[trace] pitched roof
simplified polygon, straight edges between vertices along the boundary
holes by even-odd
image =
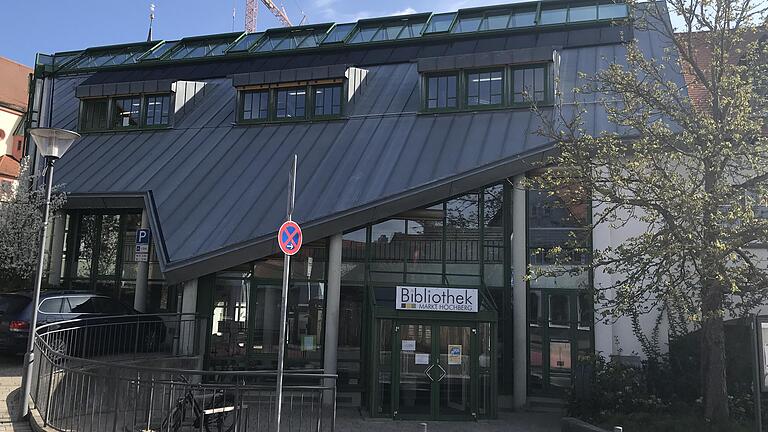
[[[0,176],[8,178],[18,178],[20,171],[20,162],[11,156],[9,155],[2,155],[0,158]]]
[[[2,105],[20,112],[25,112],[28,101],[28,77],[33,69],[15,62],[6,58],[0,57],[0,105]]]
[[[286,54],[282,57],[221,62],[201,67],[173,65],[139,70],[103,71],[90,75],[55,78],[53,126],[74,128],[79,105],[74,93],[79,84],[115,83],[128,79],[195,79],[207,82],[205,96],[170,129],[86,134],[57,163],[57,178],[79,202],[99,206],[110,197],[119,197],[116,205],[126,207],[126,196],[140,195],[152,212],[152,228],[160,248],[161,265],[169,281],[187,280],[277,252],[275,233],[283,219],[289,162],[295,152],[299,158],[295,219],[302,224],[308,242],[454,196],[532,169],[532,164],[553,149],[553,145],[536,134],[540,119],[527,108],[432,114],[420,113],[420,77],[414,59],[435,55],[474,53],[521,46],[555,49],[560,53],[560,84],[565,98],[580,98],[586,111],[585,119],[588,132],[617,131],[597,100],[570,91],[586,82],[581,73],[590,75],[612,63],[625,63],[625,50],[618,32],[602,34],[604,43],[580,44],[594,38],[571,29],[544,33],[491,36],[412,47],[371,48],[334,56]],[[244,127],[235,124],[235,92],[228,74],[317,65],[324,60],[354,65],[368,70],[364,88],[347,107],[346,117],[340,120],[263,124]],[[661,59],[663,48],[657,35],[646,31],[634,33],[643,50]]]
[[[692,32],[690,33],[680,33],[676,34],[677,39],[685,47],[690,46],[696,65],[703,70],[707,75],[711,66],[712,56],[713,50],[711,45],[712,41],[708,32]],[[702,81],[697,77],[689,63],[682,62],[682,69],[689,96],[694,106],[701,110],[705,110],[709,109],[708,102],[708,91]],[[768,36],[768,29],[764,28],[760,28],[755,31],[750,31],[744,32],[741,41],[742,45],[742,49],[753,42],[761,40],[765,41]],[[737,62],[739,58],[734,56],[730,59]]]

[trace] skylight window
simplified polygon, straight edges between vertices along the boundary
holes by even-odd
[[[566,7],[561,9],[548,9],[542,10],[539,22],[540,25],[561,24],[566,22],[567,14],[568,11]]]
[[[113,49],[101,49],[92,51],[86,50],[84,54],[78,59],[68,64],[65,68],[66,70],[96,68],[96,67],[120,65],[130,63],[134,63],[135,59],[150,49],[152,45],[146,44],[124,47],[116,47]]]
[[[150,52],[141,57],[140,60],[155,60],[159,59],[171,50],[175,48],[179,43],[179,41],[172,42],[166,42],[161,45]]]
[[[420,36],[422,30],[426,22],[426,15],[412,18],[405,18],[398,20],[379,23],[366,23],[362,28],[361,26],[347,43],[360,43],[384,41],[411,38]]]
[[[170,54],[167,58],[170,59],[184,59],[215,56],[223,55],[227,48],[235,37],[230,37],[232,38],[211,40],[209,39],[184,41],[181,42],[181,46]]]
[[[432,33],[436,33],[445,32],[449,31],[452,23],[457,14],[455,13],[449,13],[439,14],[433,15],[429,21],[425,30],[424,31],[425,34]]]
[[[511,28],[530,27],[535,25],[536,14],[536,10],[522,10],[520,11],[514,11],[510,19],[508,27]]]
[[[589,6],[571,7],[569,11],[568,18],[568,22],[572,22],[593,21],[597,19],[597,7],[593,5]]]
[[[251,33],[246,35],[242,37],[233,44],[227,51],[228,53],[233,52],[240,52],[247,51],[262,37],[264,33],[260,32],[261,33]]]
[[[451,33],[458,33],[475,32],[479,30],[480,24],[483,19],[482,15],[480,16],[459,17]]]
[[[321,43],[324,44],[329,44],[343,42],[349,34],[355,27],[356,23],[351,23],[347,24],[339,24],[334,27]]]
[[[349,41],[349,43],[360,43],[369,42],[378,31],[378,27],[374,28],[363,28],[359,29],[355,35]]]
[[[291,30],[289,33],[281,32],[268,32],[261,43],[254,51],[259,52],[265,52],[287,50],[301,48],[310,48],[317,47],[320,40],[324,37],[328,27],[314,28],[308,28],[303,28]]]
[[[481,31],[496,30],[508,28],[507,27],[510,20],[510,13],[498,13],[496,14],[492,14],[486,15],[481,23],[480,28]]]
[[[626,4],[615,4],[612,3],[608,4],[602,4],[598,6],[598,19],[609,19],[626,18],[628,15],[627,8]]]

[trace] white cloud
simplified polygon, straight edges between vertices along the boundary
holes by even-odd
[[[407,8],[400,10],[394,12],[389,15],[391,15],[395,16],[400,15],[408,15],[418,13],[415,9],[411,7],[407,7]]]

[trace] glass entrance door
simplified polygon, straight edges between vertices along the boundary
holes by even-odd
[[[395,383],[394,400],[395,398],[394,417],[400,419],[434,419],[438,420],[468,418],[473,417],[473,380],[474,372],[477,367],[477,355],[473,355],[477,330],[469,325],[454,325],[401,323],[395,325],[396,343],[395,348],[400,352],[396,357],[397,364],[393,369],[399,372]]]
[[[472,328],[464,326],[439,326],[438,360],[433,369],[438,369],[432,375],[438,375],[436,381],[439,386],[439,395],[438,416],[453,417],[471,417],[471,400],[470,400],[472,363],[470,353]]]
[[[575,290],[542,289],[530,291],[529,306],[529,334],[530,338],[529,357],[529,384],[531,393],[536,394],[561,397],[571,387],[574,367],[579,355],[592,353],[592,303],[588,295]]]
[[[404,417],[417,417],[424,418],[430,416],[432,412],[432,397],[434,380],[430,373],[434,366],[433,359],[432,326],[420,324],[401,324],[399,328],[399,345],[400,349],[399,362],[399,370],[397,414]]]

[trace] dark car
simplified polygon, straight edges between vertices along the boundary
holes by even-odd
[[[165,338],[166,328],[161,317],[154,315],[141,313],[119,301],[110,297],[90,292],[74,291],[47,291],[41,293],[38,311],[38,327],[48,324],[58,323],[48,335],[46,341],[58,352],[73,355],[99,355],[135,351],[155,352]],[[32,292],[0,293],[0,352],[9,353],[20,353],[26,350],[32,316]],[[87,321],[68,321],[87,318]]]

